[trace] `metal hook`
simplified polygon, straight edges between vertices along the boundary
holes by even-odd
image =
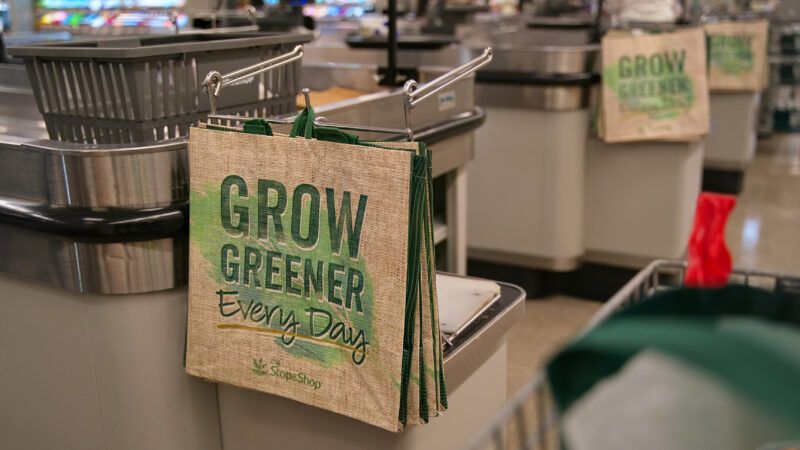
[[[258,25],[258,12],[256,8],[252,5],[250,5],[246,8],[246,12],[250,20],[252,25]]]
[[[179,20],[180,15],[177,11],[173,11],[169,14],[170,20],[175,32],[175,34],[179,34],[180,33]]]
[[[480,56],[457,68],[448,72],[441,76],[421,86],[414,82],[413,83],[407,82],[404,88],[404,92],[410,99],[410,105],[412,108],[421,102],[450,85],[473,73],[488,63],[492,60],[492,47],[487,47]]]
[[[408,141],[413,141],[414,134],[411,125],[411,109],[414,107],[411,103],[411,96],[407,94],[403,97],[404,107],[405,133]],[[417,84],[415,80],[409,80],[404,87],[404,92],[407,87],[411,91],[412,89],[416,89]]]
[[[216,71],[212,71],[207,74],[202,84],[205,91],[209,98],[210,108],[210,114],[217,114],[216,98],[219,94],[222,88],[242,80],[288,64],[298,60],[302,58],[304,53],[302,45],[298,45],[290,52],[258,63],[223,75]]]
[[[411,124],[411,116],[410,111],[419,103],[429,98],[443,89],[471,74],[490,62],[493,56],[492,47],[486,47],[480,56],[455,69],[454,69],[435,79],[421,86],[414,80],[410,80],[406,82],[403,88],[404,96],[404,107],[405,129],[409,140],[413,140],[413,132]]]

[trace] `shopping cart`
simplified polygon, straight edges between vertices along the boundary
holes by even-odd
[[[559,413],[555,405],[546,372],[540,372],[511,398],[495,419],[478,437],[469,448],[473,450],[496,449],[500,450],[511,449],[518,450],[527,449],[561,449],[561,437],[559,433]],[[618,311],[632,305],[644,302],[654,294],[682,286],[687,264],[681,261],[656,260],[641,271],[626,284],[608,301],[595,314],[579,334],[584,335]],[[732,272],[729,279],[729,284],[751,286],[774,292],[800,293],[800,277],[764,271],[736,269]]]

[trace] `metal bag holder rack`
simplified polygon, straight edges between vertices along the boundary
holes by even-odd
[[[404,136],[408,141],[414,140],[415,135],[412,125],[411,116],[412,110],[420,103],[428,99],[450,85],[472,74],[492,60],[492,47],[486,47],[480,56],[446,73],[427,83],[420,85],[416,80],[408,80],[403,87],[404,128],[378,127],[353,124],[346,124],[329,122],[325,117],[316,117],[315,125],[338,128],[342,130],[375,133]],[[223,88],[245,78],[271,70],[302,58],[303,54],[303,47],[299,44],[291,52],[251,66],[223,75],[216,71],[209,72],[203,82],[204,89],[209,98],[211,108],[207,123],[211,124],[215,120],[219,122],[236,123],[254,119],[254,117],[238,115],[227,115],[217,114],[216,99]],[[289,117],[260,118],[268,123],[279,125],[292,125],[297,115]],[[306,108],[310,106],[309,90],[304,87],[303,92],[305,98]]]
[[[434,240],[437,245],[447,239],[446,259],[448,270],[466,275],[467,244],[466,217],[467,202],[466,195],[466,163],[474,158],[474,138],[471,132],[485,121],[485,111],[474,103],[474,73],[493,60],[492,48],[486,48],[477,57],[450,71],[439,67],[429,67],[430,78],[424,79],[425,83],[408,80],[402,88],[385,90],[375,87],[380,91],[350,99],[325,104],[316,109],[317,117],[314,124],[353,132],[365,140],[380,141],[414,140],[426,143],[433,151],[432,171],[435,179],[444,175],[445,197],[445,210],[437,215]],[[271,64],[280,64],[289,59],[301,56],[303,48],[296,48],[290,55],[224,75],[212,75],[207,78],[206,95],[219,96],[223,87],[248,73],[266,71]],[[225,129],[241,131],[241,122],[259,117],[259,113],[242,113],[223,115],[217,111],[209,115],[207,123]],[[264,122],[284,126],[291,125],[297,116],[291,115],[263,118]],[[310,96],[306,94],[306,107],[311,104]],[[354,66],[349,70],[360,71],[360,67]],[[434,96],[436,101],[427,101]]]
[[[342,130],[385,134],[403,137],[411,142],[415,137],[411,119],[412,111],[417,105],[433,96],[454,83],[472,74],[492,60],[492,48],[487,46],[480,56],[422,85],[413,79],[406,82],[402,88],[404,128],[380,127],[351,124],[334,123],[321,116],[315,117],[315,125],[338,128]],[[215,126],[239,131],[240,129],[229,124],[255,119],[254,117],[216,114],[216,98],[224,87],[235,83],[240,80],[284,65],[302,58],[303,54],[302,46],[298,45],[291,52],[263,62],[223,75],[215,71],[210,72],[202,83],[210,101],[211,109],[207,123],[217,122]],[[451,335],[441,334],[446,350],[452,348],[482,317],[490,315],[489,310],[495,307],[499,297],[496,297],[473,315],[464,326]],[[262,119],[268,123],[278,125],[292,125],[297,116]],[[311,105],[309,89],[305,88],[301,90],[304,94],[306,108]],[[228,122],[228,126],[222,124]]]

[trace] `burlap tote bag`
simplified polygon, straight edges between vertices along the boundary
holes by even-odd
[[[690,141],[699,139],[709,131],[709,98],[706,71],[705,35],[701,28],[653,34],[612,33],[604,37],[602,43],[602,78],[600,136],[606,142],[648,141],[655,140]]]
[[[363,143],[356,137],[335,129],[314,127],[313,110],[308,109],[298,116],[290,136],[273,135],[268,123],[256,120],[244,124],[245,133],[204,127],[191,129],[189,151],[191,183],[189,308],[187,328],[186,371],[195,376],[281,396],[355,418],[390,431],[400,431],[405,424],[423,423],[447,407],[433,263],[430,154],[422,143]]]
[[[710,23],[703,26],[707,34],[708,46],[709,84],[710,90],[729,91],[744,91],[757,92],[762,89],[767,64],[766,60],[768,33],[768,22],[764,20],[744,22],[727,22]]]

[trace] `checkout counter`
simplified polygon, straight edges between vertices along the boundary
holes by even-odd
[[[478,74],[476,93],[478,103],[487,109],[487,124],[476,133],[477,152],[470,180],[469,233],[470,259],[478,261],[559,272],[576,270],[584,253],[583,224],[586,132],[590,127],[590,95],[599,78],[595,67],[600,46],[590,44],[587,29],[543,27],[536,23],[535,29],[523,26],[515,32],[501,32],[491,38],[501,43],[492,64]]]
[[[387,432],[346,417],[281,398],[224,385],[218,386],[224,449],[263,450],[270,448],[322,448],[334,450],[365,449],[409,449],[432,448],[444,450],[456,450],[464,448],[476,439],[478,433],[504,405],[507,395],[506,375],[507,361],[506,331],[524,314],[525,293],[513,285],[460,278],[437,274],[442,325],[460,315],[455,303],[462,299],[496,293],[492,302],[484,305],[485,311],[476,316],[456,337],[451,337],[444,351],[444,368],[447,381],[447,395],[449,406],[445,413],[423,426],[412,426],[399,434]],[[314,432],[309,432],[312,423]]]
[[[144,448],[203,450],[265,448],[264,436],[296,446],[300,438],[306,444],[403,448],[435,447],[459,448],[472,438],[463,426],[476,430],[501,407],[506,398],[506,333],[524,313],[525,292],[514,286],[441,275],[440,306],[442,322],[452,324],[444,359],[451,409],[432,423],[396,435],[288,400],[206,382],[184,374],[182,363],[186,313],[188,173],[186,138],[180,138],[146,144],[85,144],[50,141],[30,87],[19,66],[0,66],[0,105],[15,105],[14,110],[1,110],[0,160],[0,234],[0,285],[8,312],[0,318],[0,351],[5,382],[0,388],[0,432],[6,445],[16,449],[65,448],[130,450]],[[472,131],[483,121],[483,111],[473,105],[473,77],[458,82],[444,101],[422,103],[412,118],[416,136],[432,144],[434,175],[457,173],[472,157]],[[382,91],[314,107],[332,121],[382,125],[381,120],[393,121],[402,98],[394,91]],[[335,67],[317,69],[318,80],[333,80]],[[323,89],[314,76],[311,69],[302,77],[312,88]],[[470,301],[478,291],[485,302]],[[316,433],[308,432],[308,421],[314,422]],[[438,232],[453,240],[446,227]],[[459,219],[464,211],[446,214]]]
[[[586,205],[584,222],[586,251],[585,260],[602,265],[638,269],[657,259],[683,259],[690,234],[702,179],[704,142],[642,142],[619,144],[608,144],[593,136],[588,142],[586,159],[587,167],[585,190]]]
[[[589,128],[591,88],[598,80],[595,67],[598,46],[589,44],[589,33],[585,29],[531,26],[523,19],[484,22],[460,29],[460,34],[471,45],[465,46],[443,42],[439,45],[416,51],[406,50],[401,46],[397,54],[398,66],[412,68],[433,65],[455,66],[472,59],[483,45],[494,45],[494,60],[476,74],[475,102],[486,110],[486,124],[475,132],[475,160],[453,180],[459,191],[468,191],[469,195],[458,193],[456,203],[464,202],[466,214],[465,228],[469,259],[493,262],[510,262],[530,267],[564,271],[575,270],[583,253],[583,192],[585,133]],[[338,63],[377,66],[386,63],[385,49],[376,48],[354,48],[341,41],[315,41],[306,50],[305,65]],[[534,45],[533,42],[549,42],[553,45]]]
[[[743,187],[744,173],[755,155],[758,137],[757,128],[761,97],[761,92],[716,92],[712,90],[710,94],[711,122],[711,131],[706,141],[704,161],[703,190],[735,194],[740,193]]]
[[[616,272],[639,269],[656,258],[683,258],[692,223],[703,170],[704,142],[647,142],[624,144],[606,144],[594,136],[592,115],[596,107],[600,46],[591,44],[598,31],[593,27],[555,20],[538,19],[526,30],[506,31],[500,26],[490,38],[502,42],[492,66],[478,78],[478,102],[487,109],[487,124],[477,132],[477,154],[471,170],[470,201],[484,206],[491,197],[509,199],[480,210],[470,206],[470,257],[482,263],[477,273],[497,273],[496,265],[512,266],[514,276],[542,286],[543,295],[551,291],[588,293],[574,285],[591,284]],[[504,220],[513,213],[515,220]]]

